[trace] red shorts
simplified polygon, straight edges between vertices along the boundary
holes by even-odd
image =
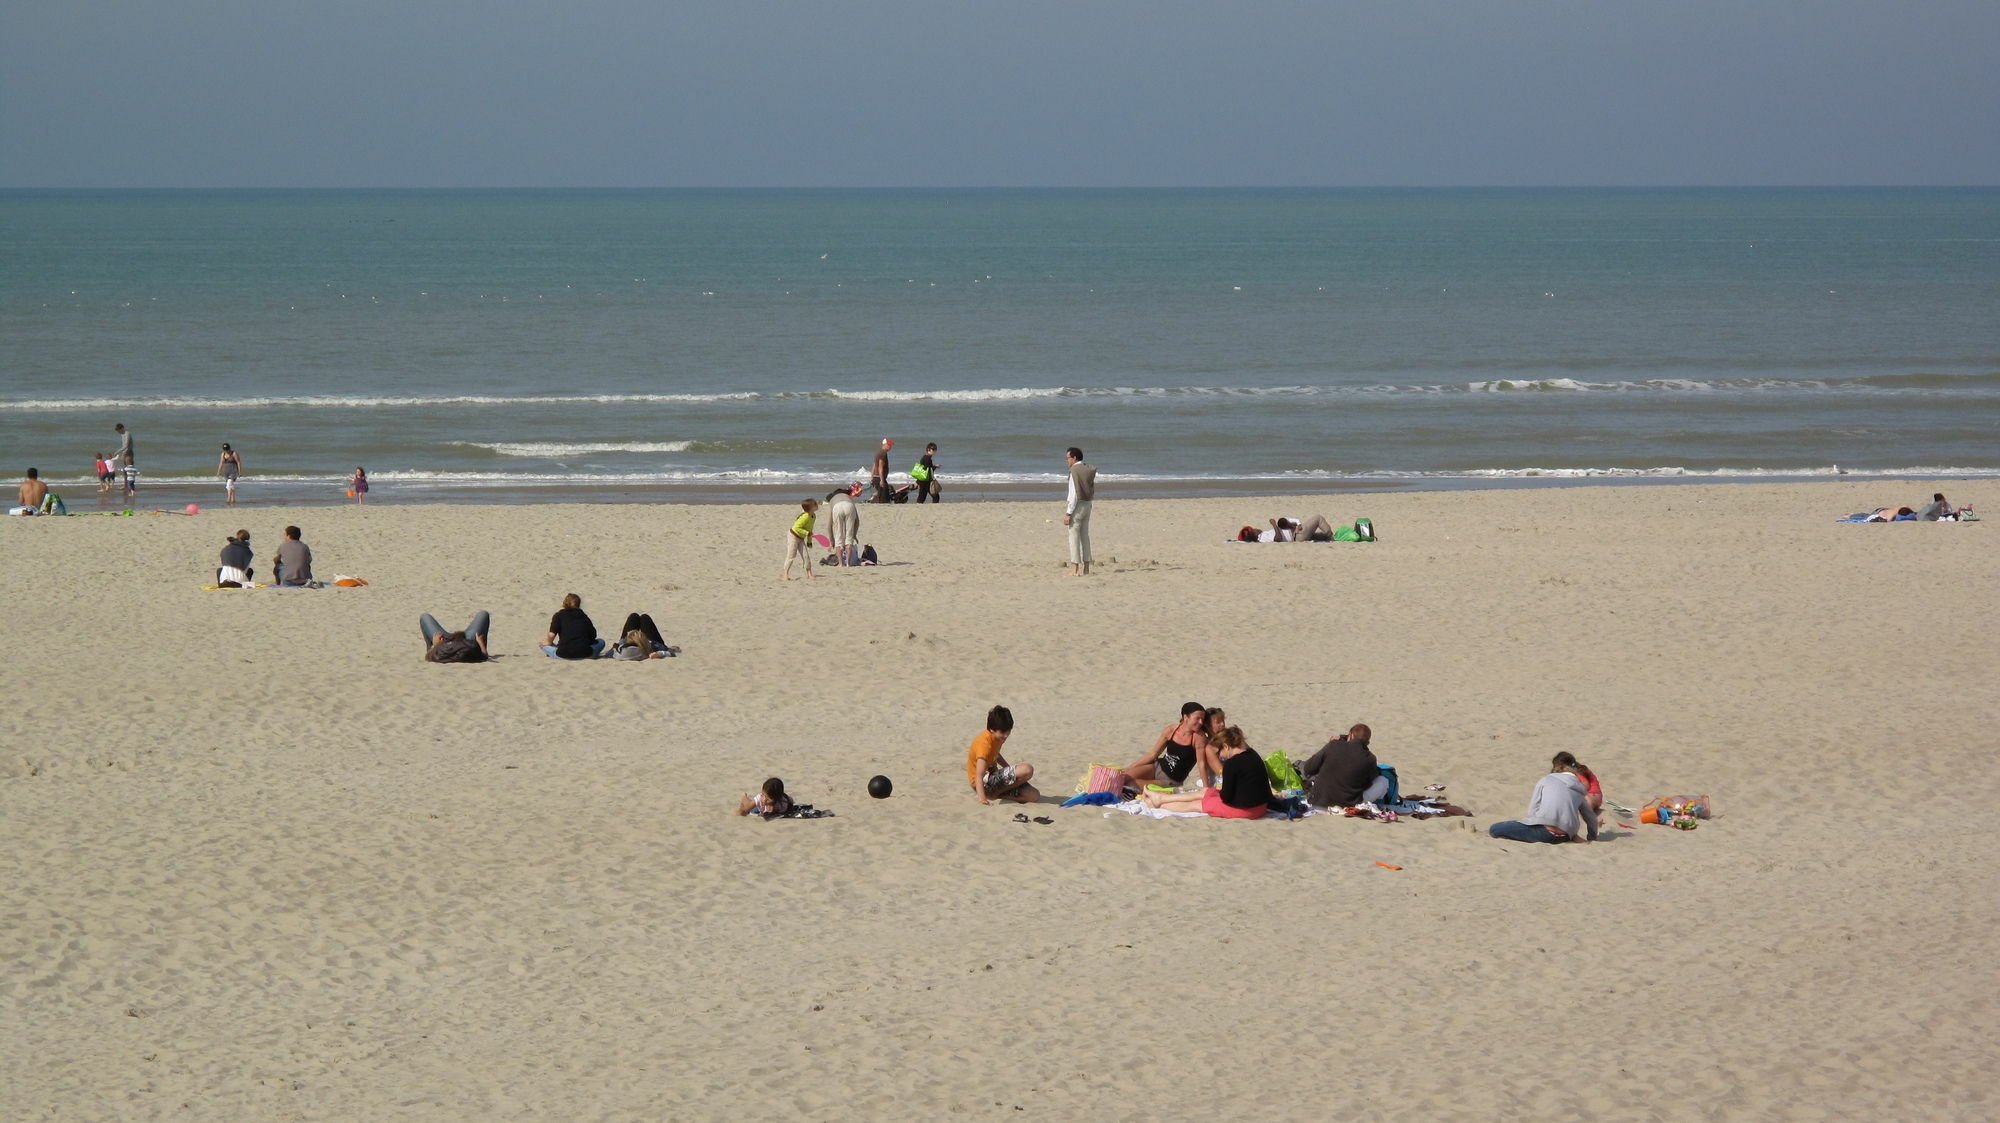
[[[1224,803],[1217,789],[1210,788],[1204,791],[1202,802],[1202,809],[1205,814],[1214,817],[1242,819],[1260,819],[1266,814],[1267,808],[1264,804],[1251,809],[1237,808]]]

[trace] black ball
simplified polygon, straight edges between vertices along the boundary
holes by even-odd
[[[893,784],[887,776],[877,775],[868,780],[867,791],[873,797],[879,799],[887,798],[892,794]]]

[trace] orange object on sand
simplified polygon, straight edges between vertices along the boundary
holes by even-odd
[[[1376,861],[1374,864],[1379,867],[1391,870],[1400,871],[1403,867],[1382,862]]]

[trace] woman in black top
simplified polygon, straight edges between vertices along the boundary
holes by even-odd
[[[582,611],[580,596],[571,592],[564,599],[562,608],[551,619],[543,650],[550,657],[574,660],[592,658],[601,652],[604,646],[590,618]]]
[[[1257,819],[1264,816],[1272,796],[1268,776],[1261,756],[1249,746],[1239,727],[1231,726],[1217,734],[1214,742],[1221,762],[1221,785],[1190,793],[1145,793],[1146,802],[1151,806],[1172,811],[1199,811],[1214,817]]]
[[[1199,702],[1189,701],[1182,706],[1180,720],[1162,730],[1152,750],[1124,771],[1130,787],[1142,790],[1149,784],[1178,787],[1200,764],[1202,785],[1206,787],[1211,780],[1212,771],[1206,712]]]

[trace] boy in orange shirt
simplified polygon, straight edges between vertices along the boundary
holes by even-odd
[[[988,713],[985,731],[973,739],[967,753],[968,782],[983,805],[992,803],[997,798],[1023,803],[1039,802],[1039,792],[1029,783],[1034,771],[1031,764],[1009,764],[1000,751],[1013,729],[1013,717],[1005,706],[995,706]]]

